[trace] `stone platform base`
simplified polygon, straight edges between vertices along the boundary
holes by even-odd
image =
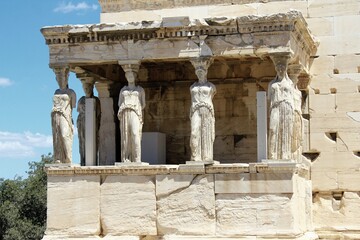
[[[43,238],[43,240],[58,240],[62,239],[73,240],[81,240],[79,239],[94,240],[100,239],[107,240],[264,240],[277,239],[282,240],[280,239],[295,240],[314,240],[319,238],[314,232],[309,232],[300,236],[268,236],[264,237],[258,236],[249,236],[227,237],[222,237],[218,236],[214,237],[210,236],[177,236],[175,235],[159,236],[107,236],[102,238],[98,237],[87,237],[69,238],[62,236],[48,236]],[[340,239],[338,238],[325,238],[328,239]],[[353,239],[359,239],[357,238],[350,238]]]
[[[165,165],[82,167],[72,166],[65,167],[53,166],[47,167],[48,181],[48,194],[47,227],[45,240],[62,239],[98,239],[97,237],[108,240],[167,240],[264,239],[317,239],[313,235],[305,234],[311,230],[311,206],[312,196],[308,170],[294,164],[252,163],[248,164],[178,165]]]
[[[345,230],[344,232],[328,231],[321,231],[317,232],[319,237],[319,239],[335,240],[339,240],[339,239],[343,240],[348,239],[360,239],[360,231],[347,231]]]
[[[75,237],[65,236],[57,235],[59,236],[50,235],[48,236],[44,236],[42,240],[86,240],[95,240],[104,239],[98,236],[83,236]],[[131,239],[132,238],[128,239],[131,240]]]

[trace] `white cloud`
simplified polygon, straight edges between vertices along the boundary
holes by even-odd
[[[68,13],[76,11],[83,11],[92,10],[96,10],[98,9],[98,5],[94,4],[91,5],[83,1],[84,2],[76,3],[69,2],[67,3],[63,2],[58,5],[54,10],[54,12]]]
[[[34,133],[28,132],[20,133],[4,132],[0,131],[0,154],[1,158],[7,158],[30,157],[36,157],[38,148],[48,148],[52,147],[52,136],[45,135],[38,133]]]
[[[10,79],[6,78],[4,78],[0,77],[0,87],[7,87],[12,85],[13,83]]]

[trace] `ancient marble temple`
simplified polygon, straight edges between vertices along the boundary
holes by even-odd
[[[320,215],[312,211],[322,205],[311,202],[314,196],[319,202],[328,203],[326,195],[314,192],[311,176],[319,177],[311,168],[319,153],[312,147],[310,99],[314,94],[310,85],[314,83],[313,66],[319,57],[318,48],[321,41],[312,34],[306,19],[311,8],[305,0],[289,1],[216,0],[156,1],[132,0],[98,0],[102,10],[100,24],[45,27],[41,29],[50,53],[50,67],[54,70],[59,89],[54,92],[52,118],[55,164],[47,167],[48,181],[48,215],[45,239],[146,239],[150,240],[171,239],[315,239],[326,236],[344,236],[337,231],[322,225],[321,216],[328,214],[322,209]],[[74,73],[83,85],[84,92],[74,92],[68,79],[69,73]],[[80,152],[81,165],[71,163],[71,152]],[[77,122],[79,139],[74,138],[72,122]],[[80,150],[71,148],[72,141],[80,141]],[[72,113],[76,108],[79,114],[77,121],[72,120]],[[326,135],[330,139],[335,134],[331,132]]]

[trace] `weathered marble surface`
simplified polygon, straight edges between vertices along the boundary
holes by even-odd
[[[261,235],[272,232],[279,234],[290,233],[291,229],[294,224],[293,215],[291,212],[291,194],[269,194],[265,195],[259,194],[218,194],[216,198],[217,226],[217,233],[220,235],[238,236],[245,235],[252,235],[255,229],[257,235]]]
[[[217,174],[215,180],[215,194],[250,194],[267,193],[271,194],[282,193],[293,193],[293,175],[290,173],[259,173],[255,174],[247,173],[243,173],[239,174]]]
[[[215,137],[215,113],[212,99],[216,93],[216,89],[215,85],[207,81],[207,76],[208,68],[211,64],[213,60],[209,58],[199,58],[191,61],[195,69],[195,73],[198,77],[198,81],[191,85],[190,89],[191,97],[190,119],[191,121],[191,133],[190,138],[191,158],[192,161],[213,161],[213,148]]]
[[[54,158],[56,162],[67,163],[72,163],[72,152],[73,134],[72,111],[71,98],[68,93],[62,94],[58,93],[53,96],[53,107],[51,113],[51,118],[53,137]]]
[[[158,234],[163,235],[211,235],[215,234],[215,205],[214,180],[212,175],[165,175],[161,176],[157,176],[156,181],[157,213],[157,224]]]
[[[71,64],[100,62],[109,64],[121,60],[152,60],[163,61],[177,59],[187,59],[199,56],[199,37],[209,36],[205,41],[208,46],[215,46],[211,50],[215,57],[232,57],[236,58],[248,56],[262,57],[272,53],[294,53],[300,63],[308,70],[310,56],[315,54],[317,47],[317,43],[308,30],[304,18],[299,11],[289,11],[285,13],[280,13],[267,16],[257,16],[246,14],[235,17],[227,17],[223,18],[199,16],[191,21],[180,21],[181,25],[164,27],[168,20],[162,18],[157,21],[137,21],[122,22],[125,20],[113,21],[117,23],[107,23],[88,25],[69,25],[58,27],[46,27],[41,30],[50,48],[50,61],[52,65],[63,64]],[[225,42],[225,44],[216,44],[216,42]],[[109,46],[108,42],[114,43]],[[288,44],[290,40],[292,44]]]
[[[293,158],[292,150],[293,138],[294,116],[294,86],[287,73],[287,67],[289,59],[289,56],[274,56],[273,59],[277,74],[276,78],[269,83],[268,92],[269,104],[270,102],[269,110],[270,114],[269,127],[268,154],[268,159],[280,160],[278,159],[289,160]]]
[[[155,182],[155,176],[121,176],[109,176],[105,178],[101,186],[101,196],[100,200],[101,216],[103,235],[111,235],[118,236],[127,235],[131,236],[148,235],[157,235],[156,220],[156,209]]]
[[[327,192],[321,192],[315,194],[313,202],[314,202],[313,207],[315,230],[324,238],[331,239],[358,239],[360,235],[359,233],[360,229],[360,221],[358,214],[360,211],[360,196],[359,192],[339,192],[334,194]]]
[[[67,237],[82,236],[98,236],[101,230],[100,227],[100,176],[98,175],[80,175],[76,176],[71,175],[67,176],[48,176],[47,187],[47,222],[46,235],[51,236],[59,236],[60,239],[67,239]],[[52,238],[44,238],[47,239],[54,239]]]
[[[260,237],[273,238],[280,236],[290,239],[298,239],[312,229],[306,222],[311,208],[311,184],[304,173],[309,170],[300,169],[293,164],[273,164],[255,163],[251,165],[246,164],[208,165],[203,167],[203,173],[199,172],[196,164],[188,164],[184,169],[182,165],[134,166],[66,166],[61,165],[53,166],[48,166],[47,171],[49,175],[49,210],[51,215],[49,219],[46,240],[59,235],[64,236],[84,238],[100,235],[106,239],[138,239],[142,236],[146,239],[184,239],[245,238],[256,232]],[[72,207],[68,211],[58,207],[59,199],[69,203]],[[243,184],[244,179],[236,176],[250,175],[249,183]],[[282,187],[275,188],[277,182],[284,181]],[[250,191],[246,184],[253,187],[255,194]],[[79,221],[66,221],[61,219],[79,219]],[[84,197],[89,196],[89,203]],[[80,217],[85,215],[86,221]],[[80,186],[85,189],[79,191]],[[81,205],[84,200],[86,205]]]
[[[53,98],[53,107],[51,111],[51,124],[52,126],[53,140],[54,160],[59,163],[72,163],[72,157],[73,131],[73,127],[72,110],[76,105],[76,95],[73,90],[68,88],[69,69],[63,67],[61,68],[54,68],[54,70],[59,87],[55,92]]]
[[[139,63],[135,64],[128,64],[122,65],[123,69],[124,69],[126,78],[128,82],[128,86],[124,86],[121,90],[119,94],[119,100],[118,104],[119,108],[117,116],[118,116],[120,122],[121,146],[121,162],[141,162],[141,142],[142,136],[143,116],[142,112],[145,107],[145,93],[143,88],[134,84],[137,78],[137,73],[139,69]]]

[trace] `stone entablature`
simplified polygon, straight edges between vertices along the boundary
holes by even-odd
[[[291,54],[292,62],[302,66],[303,72],[308,73],[310,58],[315,55],[317,48],[317,43],[307,28],[307,24],[300,12],[292,11],[285,14],[276,14],[268,16],[246,16],[235,18],[213,18],[190,20],[186,17],[178,18],[165,18],[161,21],[146,21],[134,23],[97,24],[91,25],[73,25],[46,27],[41,30],[50,49],[50,66],[67,65],[74,67],[93,63],[111,64],[121,60],[162,61],[177,60],[186,60],[206,54],[210,54],[217,58],[262,58],[275,54]],[[200,44],[203,40],[204,44]]]

